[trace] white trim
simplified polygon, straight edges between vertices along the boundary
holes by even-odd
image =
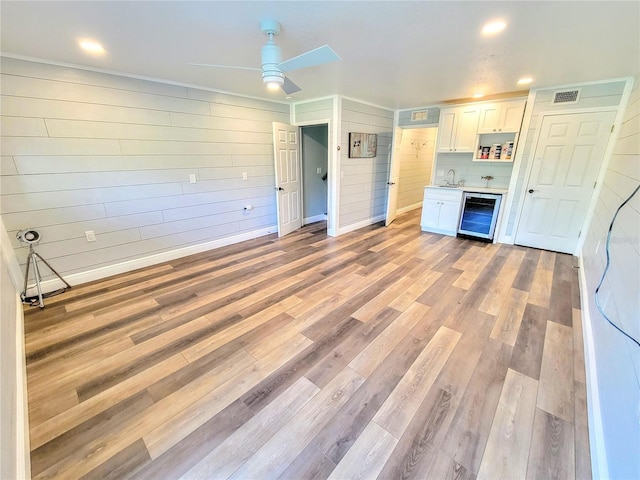
[[[74,274],[63,277],[72,285],[82,284],[145,267],[154,265],[179,258],[203,252],[268,235],[279,231],[276,224],[265,228],[248,232],[203,243],[180,248],[127,261]],[[43,292],[53,291],[65,286],[59,279],[51,279],[41,283]],[[28,288],[27,296],[36,294],[34,285]]]
[[[328,211],[327,236],[337,237],[339,234],[339,215],[340,205],[339,198],[341,182],[341,157],[340,144],[342,104],[340,96],[334,94],[333,98],[332,113],[333,118],[329,126],[328,139],[328,198]]]
[[[536,101],[537,89],[529,92],[523,116],[523,123],[521,127],[518,143],[520,147],[516,146],[516,153],[512,169],[512,173],[508,189],[511,193],[515,192],[519,178],[518,174],[520,170],[524,154],[524,150],[529,134],[533,110]],[[514,205],[520,205],[520,203],[516,203],[516,196],[512,194],[509,202],[506,202],[504,214],[505,221],[501,225],[498,234],[498,242],[503,243],[513,244],[515,237],[515,231],[517,227],[517,215],[514,221],[513,231],[509,237],[506,232]]]
[[[423,207],[422,206],[422,200],[421,202],[411,205],[397,209],[396,212],[398,214],[402,214],[415,209]]]
[[[608,479],[609,475],[608,461],[604,439],[604,433],[599,395],[594,343],[588,299],[583,256],[579,255],[579,283],[584,351],[586,379],[587,402],[591,463],[593,478]]]
[[[8,272],[14,287],[18,292],[22,291],[24,280],[24,276],[20,268],[18,260],[12,245],[2,218],[0,215],[0,247],[1,253],[7,267]]]
[[[118,71],[87,66],[32,57],[9,53],[0,52],[0,57],[10,58],[25,61],[81,70],[110,75],[147,81],[157,83],[213,92],[240,97],[269,102],[284,105],[288,105],[291,109],[291,102],[287,101],[277,100],[267,97],[262,97],[254,96],[228,91],[216,89],[199,85],[180,82],[161,78],[139,75]],[[70,83],[78,83],[75,82],[66,81]]]
[[[391,108],[383,106],[373,103],[365,101],[355,98],[347,96],[341,95],[340,94],[341,99],[345,99],[351,101],[359,103],[384,110],[396,113],[394,112],[398,111]]]
[[[310,217],[304,218],[303,221],[303,225],[305,225],[322,221],[326,221],[327,219],[327,215],[321,214]]]
[[[15,440],[16,444],[16,475],[18,479],[23,479],[31,478],[30,461],[29,419],[28,412],[27,379],[24,332],[24,315],[20,295],[16,294],[16,377],[16,436]]]
[[[324,100],[334,99],[335,95],[326,95],[328,96],[317,97],[312,99],[296,101],[291,104],[292,108],[294,111],[296,105],[300,105],[308,103],[312,103]]]
[[[338,235],[342,235],[373,224],[380,222],[385,220],[385,215],[383,214],[375,217],[358,222],[344,227],[340,227],[338,230]]]

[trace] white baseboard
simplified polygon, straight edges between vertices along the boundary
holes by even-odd
[[[593,478],[609,478],[609,473],[606,450],[604,443],[604,432],[602,421],[596,366],[593,333],[587,296],[588,292],[582,255],[579,255],[579,285],[580,291],[585,363],[588,418],[592,474]]]
[[[343,227],[338,227],[338,235],[345,234],[370,225],[381,221],[385,220],[386,216],[385,214],[368,219]]]
[[[415,204],[400,208],[396,210],[396,214],[400,214],[405,213],[412,210],[423,207],[422,206],[422,202],[420,202]]]
[[[322,221],[327,221],[327,215],[325,214],[319,214],[321,215],[317,215],[310,217],[304,218],[303,220],[303,224],[305,225]]]
[[[218,248],[267,235],[277,232],[277,225],[211,241],[147,256],[70,275],[62,275],[71,286],[82,284],[145,267]],[[50,292],[64,287],[64,283],[55,278],[41,282],[42,292]],[[27,296],[37,295],[36,285],[30,285],[27,291]]]

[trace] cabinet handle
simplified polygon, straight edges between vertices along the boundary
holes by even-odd
[[[503,129],[498,129],[499,132],[503,131],[501,130]]]
[[[496,132],[496,129],[494,127],[493,132]]]

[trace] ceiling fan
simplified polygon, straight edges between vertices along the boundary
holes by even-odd
[[[288,95],[298,92],[302,89],[286,77],[285,72],[291,71],[337,61],[341,59],[329,46],[325,45],[301,54],[286,61],[282,61],[281,48],[275,43],[274,38],[280,31],[280,24],[273,20],[263,20],[261,24],[261,30],[269,38],[261,50],[261,68],[208,64],[192,63],[188,65],[212,67],[231,68],[261,71],[263,82],[271,89],[281,88]]]

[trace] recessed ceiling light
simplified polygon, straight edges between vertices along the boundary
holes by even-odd
[[[475,93],[474,95],[473,93],[473,98],[481,98],[485,95],[482,93]]]
[[[522,85],[529,84],[533,82],[533,79],[529,77],[525,77],[520,79],[517,81],[517,84]]]
[[[482,29],[482,35],[491,35],[496,34],[500,32],[506,28],[506,23],[501,20],[498,20],[486,23]]]
[[[105,51],[103,47],[99,43],[87,40],[81,40],[79,43],[80,47],[86,51],[95,54],[101,54],[105,53]]]

